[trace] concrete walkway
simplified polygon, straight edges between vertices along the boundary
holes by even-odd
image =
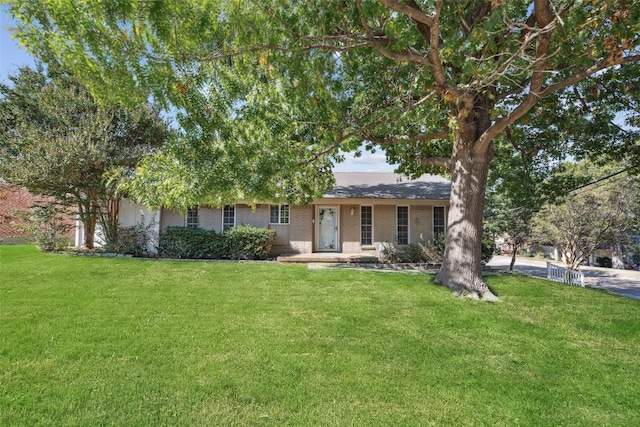
[[[579,269],[585,274],[585,284],[589,287],[608,290],[620,295],[631,298],[640,300],[640,271],[622,270],[597,267],[588,267],[586,266]],[[546,278],[546,261],[527,258],[518,257],[514,265],[514,271],[525,274],[537,277]],[[511,261],[511,257],[503,256],[494,256],[487,266],[493,268],[503,270],[508,270]],[[562,262],[551,261],[556,265],[563,266]]]

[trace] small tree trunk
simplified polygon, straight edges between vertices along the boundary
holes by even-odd
[[[116,245],[118,242],[120,197],[113,195],[107,195],[103,197],[101,204],[99,202],[97,211],[99,218],[98,222],[104,235],[105,244],[110,245]]]
[[[518,246],[515,242],[514,245],[512,253],[512,258],[510,264],[509,271],[512,272],[513,272],[513,268],[516,260],[516,257],[518,249]]]
[[[452,184],[444,260],[435,281],[450,288],[456,295],[484,299],[490,301],[496,301],[497,297],[491,292],[482,278],[481,272],[482,238],[482,224],[485,199],[485,191],[489,167],[493,152],[492,146],[483,156],[473,152],[472,145],[462,142],[454,151],[452,173]]]
[[[78,203],[78,212],[80,220],[82,221],[84,234],[84,244],[85,248],[90,249],[94,249],[94,242],[96,223],[96,219],[92,212],[91,205],[92,207],[91,201],[87,200],[83,200],[82,203]]]
[[[94,217],[88,217],[83,221],[85,242],[84,244],[87,249],[94,249],[94,242],[95,230],[96,222]]]
[[[625,269],[624,252],[625,252],[623,247],[620,243],[612,244],[612,268],[617,269]]]

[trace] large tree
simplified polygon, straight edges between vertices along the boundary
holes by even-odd
[[[133,170],[144,155],[164,143],[169,134],[165,124],[156,113],[144,108],[133,114],[120,107],[99,105],[83,85],[72,76],[53,65],[46,69],[40,65],[36,69],[22,68],[14,75],[9,76],[10,84],[0,84],[0,177],[11,184],[23,186],[33,193],[52,197],[64,206],[76,209],[84,225],[85,246],[92,249],[97,222],[101,225],[105,240],[112,244],[117,228],[120,195],[117,192],[114,174],[124,177]]]
[[[143,101],[150,96],[181,111],[186,143],[144,170],[148,177],[168,177],[174,182],[164,193],[176,187],[176,177],[187,176],[182,186],[192,199],[215,193],[227,198],[240,197],[300,200],[323,190],[329,181],[319,179],[342,150],[357,150],[361,143],[386,150],[389,161],[400,162],[400,171],[416,175],[429,171],[449,171],[452,183],[445,258],[436,280],[458,293],[495,300],[481,276],[482,216],[487,175],[494,155],[493,140],[511,127],[521,126],[545,136],[562,135],[556,142],[571,145],[582,143],[570,129],[577,122],[595,123],[594,132],[605,131],[588,149],[597,150],[623,140],[610,138],[617,131],[604,125],[617,107],[570,116],[581,103],[598,102],[596,81],[623,99],[638,78],[640,5],[631,0],[511,0],[507,1],[415,0],[292,1],[288,0],[218,0],[49,2],[44,0],[4,0],[20,23],[17,36],[36,56],[61,58],[87,80],[93,91],[105,97]],[[536,129],[527,117],[540,118],[561,109],[567,121]],[[176,197],[151,192],[150,202],[177,202]]]

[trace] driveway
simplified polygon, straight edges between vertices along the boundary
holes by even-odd
[[[621,270],[597,267],[590,267],[584,266],[579,269],[585,274],[585,284],[589,287],[608,290],[620,295],[631,298],[640,300],[640,271]],[[514,271],[525,274],[537,277],[546,278],[546,261],[518,257],[514,265]],[[511,257],[503,256],[494,256],[487,266],[493,268],[503,270],[508,270],[511,261]],[[551,261],[555,264],[563,266],[562,262]]]

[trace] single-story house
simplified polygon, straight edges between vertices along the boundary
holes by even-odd
[[[201,206],[188,210],[185,214],[173,209],[163,209],[152,211],[123,199],[120,209],[120,221],[123,226],[130,226],[140,222],[153,223],[157,235],[170,226],[200,227],[221,232],[230,227],[241,224],[271,228],[277,230],[272,254],[326,252],[349,253],[375,253],[383,242],[390,242],[396,245],[405,245],[419,242],[421,238],[428,239],[446,231],[451,182],[442,177],[433,175],[426,175],[414,180],[392,173],[335,173],[336,186],[321,198],[303,206],[263,203],[252,208],[245,203],[238,203],[220,208]],[[81,245],[82,236],[78,235],[76,242]]]

